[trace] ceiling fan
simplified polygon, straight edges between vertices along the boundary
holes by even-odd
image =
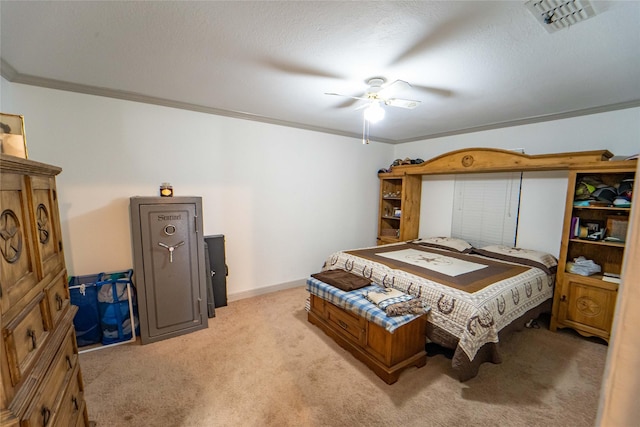
[[[379,77],[369,78],[367,82],[369,87],[363,95],[357,96],[344,95],[336,93],[324,93],[327,95],[344,97],[356,100],[364,100],[368,102],[356,108],[356,110],[365,109],[363,115],[363,144],[369,144],[369,123],[376,123],[384,118],[385,112],[382,106],[387,106],[398,107],[408,109],[413,109],[420,105],[421,101],[409,99],[391,97],[393,93],[401,89],[413,87],[408,82],[401,80],[396,80],[389,84],[385,85],[386,79]]]
[[[352,99],[369,101],[365,104],[360,106],[355,110],[366,108],[365,113],[365,119],[374,123],[384,117],[384,109],[382,109],[382,105],[386,106],[397,107],[408,109],[413,109],[420,105],[421,101],[417,100],[398,98],[392,97],[392,94],[402,89],[405,89],[413,87],[407,82],[402,80],[396,80],[389,84],[385,84],[386,79],[379,77],[369,78],[367,82],[369,87],[363,95],[359,96],[352,96],[335,93],[325,93],[326,95],[346,97]]]

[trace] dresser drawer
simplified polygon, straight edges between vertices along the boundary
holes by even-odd
[[[45,287],[45,292],[48,303],[48,306],[53,325],[56,326],[59,322],[68,306],[70,305],[70,299],[66,277],[66,270],[62,270],[54,279],[54,280]]]
[[[81,380],[78,376],[79,367],[77,354],[73,340],[73,330],[69,329],[65,339],[48,369],[45,377],[42,382],[34,400],[30,404],[22,419],[22,426],[44,426],[51,425],[57,417],[61,407],[63,393],[67,386],[75,376],[77,382]]]
[[[366,333],[367,321],[363,318],[350,313],[339,308],[330,303],[326,303],[325,312],[326,320],[338,331],[340,331],[361,345],[366,345]]]
[[[47,315],[47,305],[44,293],[41,293],[29,303],[22,312],[21,312],[3,328],[3,334],[4,342],[12,385],[18,384],[23,376],[27,373],[37,359],[37,355],[46,342],[48,337],[48,333],[50,326]]]
[[[74,426],[78,424],[78,417],[84,418],[83,414],[85,409],[84,398],[82,388],[82,379],[79,369],[75,369],[72,377],[67,387],[62,400],[61,405],[55,419],[54,424],[55,426],[64,427]]]
[[[79,360],[77,346],[75,340],[74,329],[70,328],[67,333],[55,359],[54,364],[59,363],[58,361],[60,358],[64,360],[67,372],[71,370],[77,365]]]

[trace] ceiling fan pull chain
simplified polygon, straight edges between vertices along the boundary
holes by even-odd
[[[366,119],[363,112],[363,138],[362,143],[365,144],[369,144],[369,123]]]

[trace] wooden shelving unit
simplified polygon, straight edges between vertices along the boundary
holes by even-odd
[[[617,186],[623,179],[635,179],[636,161],[632,161],[612,161],[586,168],[570,169],[561,248],[550,329],[554,331],[558,328],[572,328],[582,335],[599,337],[608,342],[614,315],[619,283],[606,280],[605,273],[616,275],[620,275],[625,251],[625,237],[620,241],[590,240],[582,236],[577,236],[573,218],[579,218],[579,224],[597,223],[606,228],[612,224],[612,220],[622,224],[629,221],[630,208],[612,206],[574,206],[577,185],[586,178],[595,177],[608,186]],[[580,256],[592,261],[601,267],[601,272],[588,276],[571,273],[571,263]],[[610,236],[612,230],[608,229],[605,236]]]
[[[422,176],[416,175],[403,175],[379,174],[380,181],[379,220],[377,241],[379,245],[383,244],[394,243],[417,238],[419,229],[420,203]]]

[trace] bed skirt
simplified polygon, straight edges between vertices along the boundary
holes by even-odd
[[[428,322],[427,323],[426,333],[429,341],[448,349],[454,350],[452,361],[452,367],[461,382],[474,378],[478,373],[481,364],[488,362],[498,364],[503,362],[499,352],[499,343],[488,343],[482,346],[476,354],[473,360],[470,360],[464,351],[459,347],[457,338],[446,331]],[[529,310],[525,314],[508,325],[501,330],[498,335],[501,342],[513,332],[523,330],[527,322],[532,319],[536,319],[541,313],[551,313],[552,300],[548,300],[542,304]]]

